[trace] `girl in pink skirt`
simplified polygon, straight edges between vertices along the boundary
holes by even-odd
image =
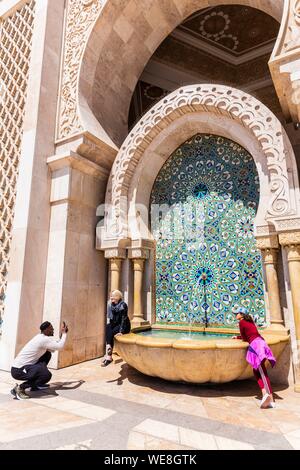
[[[265,408],[276,407],[273,398],[271,384],[265,365],[266,359],[270,362],[272,367],[274,367],[276,360],[271,350],[265,341],[259,333],[252,317],[244,307],[236,307],[233,311],[236,315],[236,317],[239,322],[240,336],[235,336],[233,338],[242,340],[249,343],[246,358],[247,362],[252,366],[254,375],[262,392],[263,396],[260,407]]]

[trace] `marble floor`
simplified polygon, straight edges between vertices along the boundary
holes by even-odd
[[[95,360],[53,372],[50,390],[40,392],[29,392],[31,399],[23,401],[15,400],[10,393],[14,381],[7,372],[0,372],[0,449],[81,449],[85,450],[100,449],[110,450],[141,449],[151,450],[162,449],[205,449],[209,450],[228,449],[295,449],[300,450],[300,395],[287,386],[275,386],[276,409],[259,409],[259,396],[256,383],[250,380],[218,385],[211,384],[195,385],[172,383],[142,375],[115,356],[114,363],[104,369],[100,367],[101,359]]]

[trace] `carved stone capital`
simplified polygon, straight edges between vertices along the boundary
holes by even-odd
[[[138,271],[142,273],[143,273],[144,267],[144,265],[145,259],[139,258],[134,258],[132,259],[133,265],[133,269],[134,271]]]
[[[278,256],[278,249],[270,248],[264,248],[266,249],[262,249],[262,255],[263,261],[265,265],[275,265],[277,264]]]
[[[292,244],[293,245],[289,245],[286,247],[287,253],[288,262],[290,262],[297,261],[299,264],[300,260],[300,244],[296,245]],[[300,279],[298,279],[298,283],[300,280]]]
[[[118,258],[121,259],[126,259],[126,249],[118,248],[112,248],[104,251],[104,255],[106,259]]]
[[[142,259],[144,260],[149,258],[149,250],[144,248],[129,248],[128,251],[128,258],[131,259]]]
[[[131,243],[131,248],[137,248],[151,250],[155,249],[156,243],[157,242],[153,239],[140,239],[136,240],[132,240]]]
[[[258,237],[257,236],[256,243],[256,247],[261,250],[272,249],[277,249],[279,246],[278,238],[277,235],[268,235],[270,236]]]
[[[300,231],[296,232],[288,232],[280,234],[279,235],[279,242],[282,246],[299,245],[300,245]]]

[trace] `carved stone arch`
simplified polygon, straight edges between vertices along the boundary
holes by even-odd
[[[258,144],[266,163],[265,168],[268,174],[269,194],[268,202],[264,210],[264,222],[267,227],[270,223],[276,227],[279,222],[289,220],[293,224],[300,224],[299,193],[299,188],[296,163],[292,147],[281,123],[271,111],[254,97],[237,89],[220,85],[206,84],[181,87],[157,103],[137,124],[124,142],[113,165],[107,189],[106,202],[112,209],[106,230],[101,237],[124,239],[128,238],[128,191],[140,159],[147,150],[153,140],[173,123],[184,115],[205,112],[217,117],[221,115],[232,121],[237,122],[251,133]],[[259,157],[253,154],[254,162]],[[111,236],[115,230],[117,235]]]
[[[149,0],[69,0],[67,12],[63,67],[58,119],[57,139],[59,141],[87,130],[112,148],[121,144],[126,135],[128,111],[133,91],[140,75],[151,56],[159,45],[182,21],[195,12],[208,6],[207,0],[152,0],[149,7]],[[262,10],[280,22],[283,9],[284,0],[236,0],[238,4],[245,5]],[[210,7],[228,3],[223,0],[209,0]]]

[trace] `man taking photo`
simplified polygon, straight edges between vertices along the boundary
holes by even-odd
[[[63,349],[67,338],[68,327],[64,321],[61,330],[60,338],[57,342],[53,337],[54,333],[54,328],[50,322],[46,321],[40,325],[40,333],[33,337],[23,348],[16,357],[11,368],[11,374],[14,379],[24,381],[21,385],[17,384],[11,391],[12,395],[19,400],[31,398],[25,392],[26,388],[31,388],[31,391],[42,390],[49,387],[48,383],[51,379],[52,375],[47,366],[51,358],[51,353]]]

